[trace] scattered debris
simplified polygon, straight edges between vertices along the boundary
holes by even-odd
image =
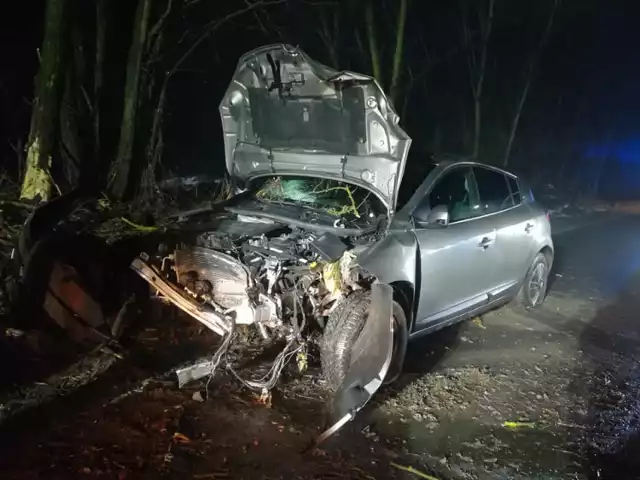
[[[199,390],[195,392],[194,392],[192,396],[192,399],[197,402],[200,403],[204,402],[204,399],[200,391]]]
[[[189,438],[185,435],[179,432],[175,432],[173,435],[172,440],[176,443],[186,444],[187,443],[191,443],[191,439]]]
[[[406,466],[400,465],[394,462],[390,462],[391,466],[400,470],[402,470],[417,476],[426,480],[440,480],[433,476],[427,474],[411,466]]]
[[[511,429],[528,428],[535,428],[536,424],[533,422],[508,421],[507,421],[503,422],[503,426]]]
[[[475,326],[482,329],[486,329],[486,325],[484,323],[483,319],[480,317],[474,317],[471,323]]]

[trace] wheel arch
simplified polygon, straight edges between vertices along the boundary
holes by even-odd
[[[403,309],[407,320],[407,328],[409,333],[413,332],[415,305],[415,286],[412,282],[399,280],[389,283],[393,290],[393,300],[397,302]]]
[[[552,268],[554,259],[554,250],[549,245],[545,245],[540,249],[538,253],[540,253],[544,255],[547,261],[549,270]]]

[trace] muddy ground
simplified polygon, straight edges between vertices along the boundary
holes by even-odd
[[[208,386],[203,382],[178,390],[171,375],[161,375],[178,363],[208,351],[214,339],[187,319],[167,313],[149,316],[131,335],[129,355],[115,362],[100,379],[70,395],[11,419],[2,428],[1,478],[182,478],[206,479],[229,478],[352,478],[356,479],[415,478],[464,479],[640,478],[638,365],[640,286],[640,247],[640,220],[636,217],[603,217],[558,227],[556,239],[558,258],[547,303],[533,312],[512,305],[421,339],[410,346],[403,375],[397,383],[381,390],[368,407],[350,424],[318,450],[307,450],[313,438],[322,430],[326,401],[313,358],[309,370],[301,375],[292,367],[267,404],[222,372]]]

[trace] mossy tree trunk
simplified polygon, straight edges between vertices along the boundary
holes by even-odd
[[[56,143],[60,99],[65,85],[64,74],[65,70],[64,61],[65,40],[68,0],[48,0],[46,6],[44,35],[42,44],[40,69],[36,79],[35,92],[29,137],[28,141],[25,173],[21,190],[21,199],[26,201],[41,202],[50,200],[52,188],[51,174],[52,158]]]

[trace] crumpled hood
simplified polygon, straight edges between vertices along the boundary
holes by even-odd
[[[279,44],[261,47],[246,54],[241,58],[220,107],[224,136],[227,171],[233,176],[245,180],[267,175],[302,175],[340,180],[364,187],[376,194],[389,210],[393,212],[411,140],[398,124],[399,118],[379,85],[372,77],[352,72],[334,70],[311,59],[301,50],[289,45]]]

